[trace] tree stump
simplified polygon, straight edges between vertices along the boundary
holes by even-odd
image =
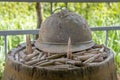
[[[89,63],[83,66],[79,67],[74,67],[71,65],[66,64],[62,65],[59,65],[55,67],[51,66],[51,67],[42,66],[44,67],[33,66],[27,65],[22,63],[22,61],[20,62],[14,58],[16,53],[20,51],[24,48],[25,48],[25,45],[21,44],[23,45],[21,45],[16,48],[12,50],[8,53],[6,62],[5,67],[4,74],[2,80],[117,80],[115,68],[114,61],[114,57],[113,52],[109,51],[108,56],[104,61],[96,63]],[[57,68],[63,66],[65,67],[63,69],[63,67],[61,68]],[[34,45],[33,46],[34,48]]]

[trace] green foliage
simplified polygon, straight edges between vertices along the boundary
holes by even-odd
[[[26,3],[10,2],[12,3],[4,2],[0,2],[0,30],[17,30],[36,29],[37,24],[37,20],[36,9],[35,7],[36,3]],[[91,27],[102,26],[109,26],[120,25],[120,3],[68,3],[68,9],[77,13],[84,17],[86,19],[88,23]],[[119,69],[120,65],[120,31],[109,31],[108,44],[107,46],[113,50],[115,54],[115,58],[117,69]],[[8,36],[8,51],[12,48],[16,47],[16,46],[22,42],[25,42],[25,35],[20,36],[22,35],[16,36],[17,35],[13,36]],[[104,44],[105,40],[105,33],[104,31],[100,32],[101,31],[95,31],[97,32],[92,32],[93,36],[93,40],[97,43],[102,44]],[[0,36],[0,77],[3,70],[3,66],[4,54],[4,37]],[[42,3],[43,9],[43,17],[44,21],[49,15],[50,17],[50,3]],[[60,11],[60,8],[65,8],[65,4],[63,3],[53,3],[53,11],[56,12]]]
[[[35,3],[13,3],[3,2],[1,3],[0,4],[0,20],[3,22],[0,22],[0,30],[8,30],[23,29],[21,30],[28,29],[35,29],[36,27],[35,28],[36,24],[36,14]]]
[[[3,63],[5,62],[0,60],[0,80],[1,80],[4,68],[3,64],[5,64]]]

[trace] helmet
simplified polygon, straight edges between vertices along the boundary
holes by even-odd
[[[57,13],[53,14],[44,21],[41,25],[41,27],[39,33],[39,37],[37,41],[35,42],[35,46],[39,49],[46,52],[55,53],[64,53],[67,51],[67,47],[69,36],[71,39],[71,47],[70,51],[73,52],[79,51],[90,48],[91,47],[95,44],[94,43],[92,40],[92,37],[90,28],[89,28],[87,23],[86,20],[77,14],[73,12],[71,12],[67,10],[63,10]]]

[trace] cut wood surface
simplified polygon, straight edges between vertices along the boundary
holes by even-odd
[[[31,54],[33,51],[32,50],[32,46],[30,38],[30,35],[26,35],[26,52],[27,54]]]
[[[68,43],[68,47],[67,51],[66,49],[67,53],[60,53],[62,54],[52,53],[42,52],[42,51],[35,48],[35,46],[32,46],[32,42],[31,44],[30,41],[30,36],[28,36],[27,44],[29,43],[31,46],[26,46],[26,49],[24,47],[22,50],[20,50],[17,49],[15,50],[10,53],[13,55],[11,56],[15,56],[14,59],[26,65],[33,66],[37,65],[41,65],[41,62],[43,65],[45,60],[45,64],[47,63],[50,65],[49,63],[51,62],[52,63],[53,60],[66,58],[66,59],[65,62],[67,62],[66,60],[71,59],[72,62],[71,63],[74,61],[78,62],[82,62],[80,64],[86,65],[84,64],[91,63],[98,62],[98,63],[103,61],[108,57],[108,53],[104,50],[107,49],[102,45],[96,45],[89,49],[80,51],[78,52],[70,52],[71,40],[69,37]],[[27,52],[30,50],[29,49],[31,50],[32,48],[32,50],[31,54],[26,54],[26,52],[29,53],[31,52]],[[58,60],[53,63],[61,63]],[[66,64],[70,64],[70,61],[69,63],[63,63]],[[50,60],[47,62],[46,62],[46,60]],[[55,64],[50,64],[54,66]],[[27,49],[28,49],[27,51],[26,50]],[[16,50],[18,50],[19,51],[17,51]],[[16,51],[17,52],[16,53],[15,52]],[[73,65],[72,63],[71,65]]]
[[[70,51],[71,47],[71,38],[69,36],[68,43],[67,54],[67,58],[70,59],[72,59],[72,52]]]

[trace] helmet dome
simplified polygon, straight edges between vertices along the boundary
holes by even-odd
[[[39,37],[35,44],[35,46],[41,50],[42,50],[46,52],[57,53],[62,53],[66,52],[67,48],[67,45],[69,37],[71,38],[71,51],[73,52],[82,50],[92,47],[94,44],[92,40],[92,37],[90,28],[89,28],[87,23],[85,19],[79,15],[73,12],[67,11],[69,10],[61,10],[63,11],[54,14],[49,17],[42,23],[39,33]]]

